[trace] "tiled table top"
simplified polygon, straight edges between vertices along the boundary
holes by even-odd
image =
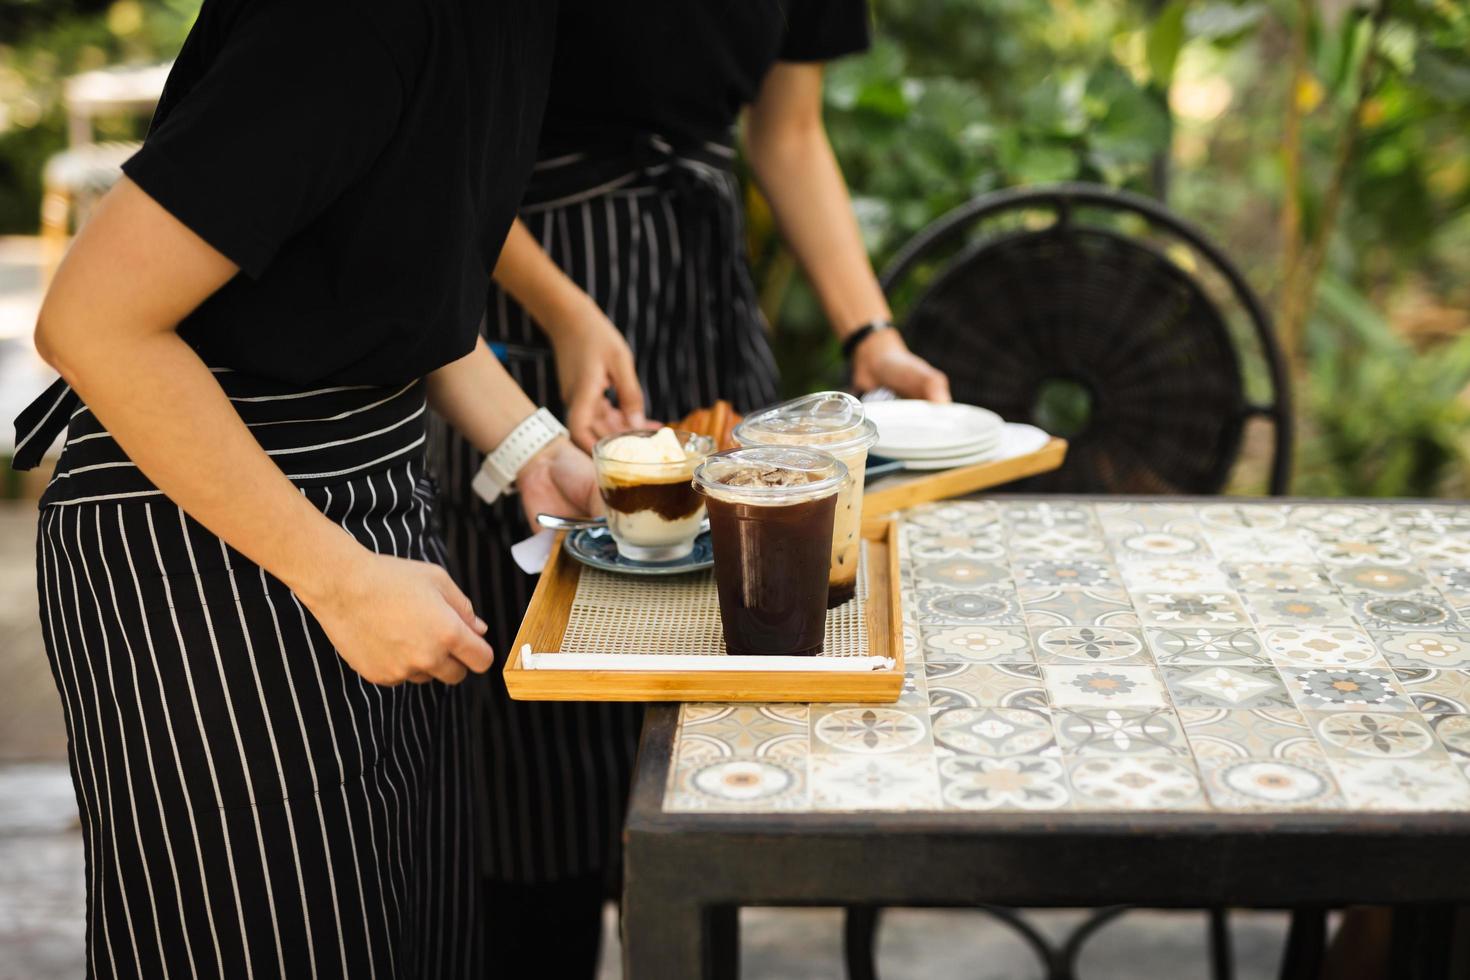
[[[908,682],[895,705],[684,705],[664,802],[665,811],[782,812],[941,810],[1470,811],[1470,507],[1359,504],[1052,502],[953,502],[908,511],[901,531]]]

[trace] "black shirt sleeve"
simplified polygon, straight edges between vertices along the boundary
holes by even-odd
[[[869,46],[869,14],[866,0],[786,0],[787,29],[778,60],[792,62],[813,62],[824,61],[866,50]]]
[[[263,273],[282,244],[314,219],[369,168],[393,132],[406,97],[399,66],[380,34],[347,3],[259,0],[244,7],[220,41],[220,49],[201,78],[179,99],[123,169],[148,195],[255,279]]]

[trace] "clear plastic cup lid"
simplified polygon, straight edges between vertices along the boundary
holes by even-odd
[[[767,505],[786,504],[821,498],[838,490],[848,479],[847,467],[828,452],[792,446],[761,446],[740,448],[712,454],[697,467],[693,476],[694,485],[700,492],[724,499]]]
[[[743,447],[769,444],[818,446],[829,452],[842,453],[871,447],[877,440],[877,428],[866,416],[862,403],[852,395],[843,392],[829,391],[800,397],[750,415],[734,431],[735,438]]]

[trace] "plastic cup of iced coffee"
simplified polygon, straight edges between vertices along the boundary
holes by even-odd
[[[828,608],[839,605],[854,597],[858,572],[864,476],[868,451],[878,438],[877,427],[866,418],[862,403],[850,394],[829,391],[801,397],[749,415],[732,433],[739,446],[787,445],[808,447],[828,452],[845,465],[852,479],[839,494],[830,562]]]
[[[599,488],[604,502],[608,527],[621,555],[634,561],[651,562],[675,561],[690,555],[705,518],[704,499],[690,483],[695,469],[715,447],[709,436],[664,427],[654,431],[633,431],[606,437],[594,446],[593,456]]]
[[[828,572],[836,507],[848,474],[845,466],[828,453],[796,447],[739,448],[711,455],[695,470],[694,485],[706,499],[711,527],[717,589],[727,653],[741,655],[815,656],[823,650],[827,610]]]

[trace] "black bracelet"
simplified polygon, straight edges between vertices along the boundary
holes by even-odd
[[[871,334],[894,327],[891,321],[879,319],[867,322],[852,333],[842,341],[841,350],[844,360],[851,361],[858,346]]]

